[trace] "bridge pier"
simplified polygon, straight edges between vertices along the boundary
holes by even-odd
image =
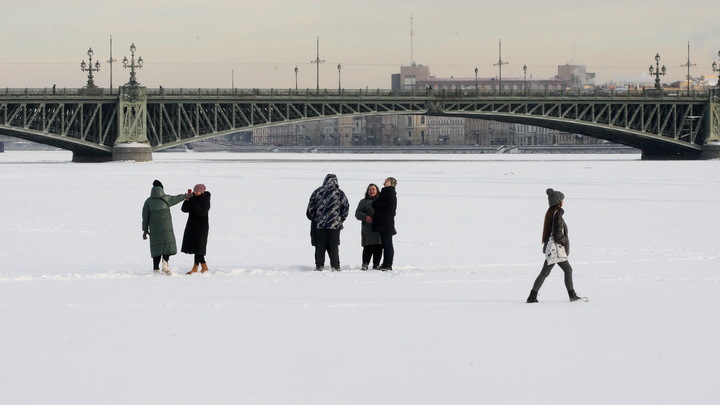
[[[91,155],[74,152],[73,151],[72,162],[79,163],[98,163],[107,162],[111,161],[111,156],[97,155]]]
[[[711,143],[709,144],[703,145],[703,149],[701,153],[701,159],[720,159],[720,143]]]
[[[131,143],[120,144],[113,147],[112,152],[112,161],[128,161],[145,162],[152,161],[152,147],[148,144],[131,142]]]

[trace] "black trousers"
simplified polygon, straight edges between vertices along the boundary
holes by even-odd
[[[362,258],[362,264],[369,264],[372,259],[373,267],[379,267],[382,258],[383,248],[381,244],[377,245],[368,245],[363,247]]]
[[[394,234],[388,233],[380,233],[382,246],[383,250],[383,261],[382,266],[385,267],[385,266],[390,267],[393,265],[394,255],[394,248],[392,239]]]
[[[572,273],[572,268],[568,260],[563,262],[557,263],[559,267],[563,270],[564,274],[564,281],[567,291],[574,291]],[[532,289],[537,292],[542,286],[545,280],[548,276],[555,264],[548,264],[546,260],[540,273],[535,281]]]
[[[340,229],[316,229],[316,239],[315,262],[316,268],[323,268],[325,261],[325,254],[327,253],[330,259],[330,264],[333,269],[339,269],[340,267],[339,253],[340,235]]]
[[[194,254],[194,264],[197,265],[201,264],[202,263],[206,263],[204,255],[196,254]]]
[[[162,257],[166,262],[169,262],[170,255],[162,255],[164,256],[159,256],[153,257],[153,269],[155,270],[159,270],[159,265]]]

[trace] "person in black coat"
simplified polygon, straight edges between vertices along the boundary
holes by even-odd
[[[568,256],[570,252],[570,243],[568,235],[568,228],[563,217],[565,211],[562,207],[564,202],[564,194],[551,188],[546,190],[549,207],[545,215],[542,238],[543,253],[545,251],[551,236],[556,243],[564,248]],[[564,273],[564,281],[569,297],[570,301],[586,301],[587,297],[581,297],[577,295],[574,289],[572,274],[573,270],[568,260],[566,259],[557,263]],[[545,280],[549,275],[555,264],[549,264],[546,258],[541,271],[534,283],[531,291],[526,301],[528,303],[538,303],[538,293]]]
[[[372,218],[372,230],[380,234],[383,251],[383,262],[380,266],[380,270],[385,271],[392,270],[394,255],[394,248],[392,238],[396,233],[394,217],[395,219],[397,204],[396,188],[397,181],[394,177],[389,177],[384,181],[384,186],[376,200],[372,201],[372,207],[374,211]]]
[[[200,265],[201,267],[201,272],[206,273],[208,269],[205,259],[207,242],[209,231],[209,220],[208,216],[211,205],[211,193],[207,191],[205,184],[197,184],[192,191],[192,196],[182,204],[181,210],[189,214],[184,233],[181,250],[183,253],[194,254],[194,267],[186,274],[192,274],[197,272]]]

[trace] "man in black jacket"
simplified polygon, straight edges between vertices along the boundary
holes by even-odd
[[[394,177],[389,177],[384,181],[384,186],[376,200],[372,204],[374,211],[372,226],[372,230],[379,233],[381,238],[381,243],[383,247],[383,262],[380,267],[380,270],[385,271],[392,270],[394,255],[394,250],[392,238],[396,233],[394,218],[396,214],[397,203],[396,190],[397,181]]]

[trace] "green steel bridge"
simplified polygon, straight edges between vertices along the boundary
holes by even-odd
[[[151,89],[136,85],[126,85],[114,91],[103,89],[0,89],[0,135],[7,135],[72,151],[74,161],[131,160],[152,160],[152,152],[191,142],[260,127],[345,116],[417,114],[474,118],[524,124],[590,136],[641,149],[644,158],[684,159],[720,157],[720,102],[715,89],[704,93],[669,93],[655,90],[612,92],[550,91],[479,92],[466,90],[446,91],[338,90],[333,91],[236,89]]]

